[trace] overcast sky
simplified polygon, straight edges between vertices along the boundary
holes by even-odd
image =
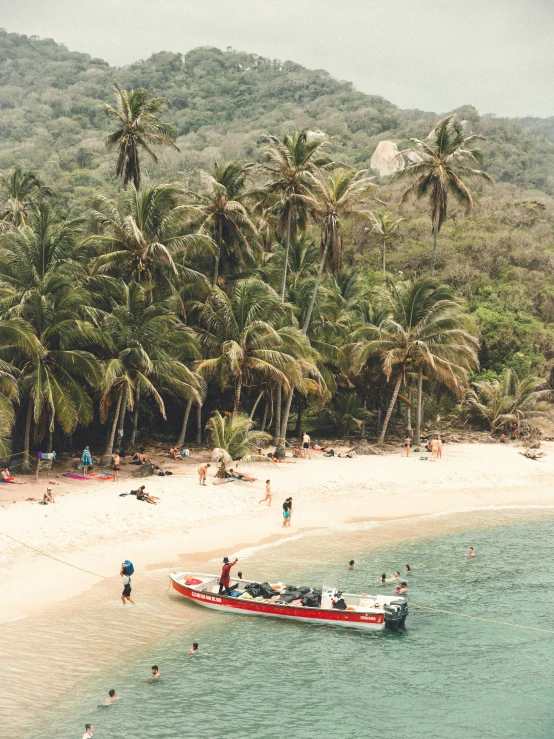
[[[0,24],[9,31],[52,38],[74,50],[101,57],[113,65],[124,65],[163,50],[184,52],[201,45],[233,48],[283,60],[292,60],[311,68],[323,68],[339,79],[351,80],[361,91],[381,95],[402,107],[444,112],[465,104],[474,104],[480,112],[511,116],[554,116],[554,0],[369,0],[0,0]]]

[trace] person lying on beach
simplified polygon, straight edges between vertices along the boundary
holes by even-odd
[[[271,462],[276,463],[286,463],[284,464],[293,463],[294,465],[294,462],[289,460],[283,459],[279,459],[274,456],[271,457]]]
[[[348,459],[357,458],[357,456],[358,456],[354,450],[344,453],[339,453],[337,456],[340,458],[350,458]]]
[[[241,473],[232,469],[229,470],[229,475],[235,479],[244,481],[249,482],[254,482],[258,479],[248,474]]]
[[[334,457],[335,455],[334,449],[330,448],[327,452],[325,452],[323,456],[326,457]]]
[[[0,482],[6,483],[17,484],[26,484],[26,481],[21,482],[15,480],[15,478],[11,476],[10,472],[8,467],[5,467],[0,474]]]

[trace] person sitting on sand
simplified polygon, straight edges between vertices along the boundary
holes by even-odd
[[[26,481],[22,482],[16,481],[14,477],[11,476],[10,472],[8,467],[5,467],[2,471],[0,475],[0,481],[4,483],[19,484],[26,484]]]
[[[134,454],[131,462],[132,464],[141,465],[148,464],[150,461],[143,448],[139,452]]]
[[[43,497],[43,502],[44,504],[55,503],[55,500],[52,491],[51,487],[47,487],[47,489]]]
[[[508,442],[508,440],[505,434],[506,433],[501,433],[499,441],[502,443],[507,444]]]
[[[159,499],[158,497],[149,495],[145,490],[145,485],[143,485],[135,491],[131,491],[131,494],[135,494],[138,500],[152,504],[156,504]]]
[[[296,447],[293,447],[292,451],[293,455],[293,458],[303,458],[303,452],[300,448]]]
[[[182,461],[182,459],[179,448],[176,446],[172,446],[169,450],[169,454],[170,458],[176,461]]]

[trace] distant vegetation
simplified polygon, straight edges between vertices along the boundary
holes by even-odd
[[[483,118],[467,106],[440,122],[436,114],[401,110],[379,97],[362,94],[325,73],[238,52],[199,48],[185,55],[164,53],[121,70],[48,41],[0,32],[0,338],[0,432],[5,456],[12,437],[14,452],[91,441],[107,453],[155,433],[169,440],[200,439],[213,410],[228,412],[279,440],[306,427],[320,435],[346,434],[378,438],[431,424],[470,423],[499,429],[515,421],[529,428],[549,425],[548,394],[554,354],[554,152],[549,121]],[[417,137],[424,160],[391,180],[366,171],[377,142],[390,138],[403,150]],[[406,200],[403,176],[411,176],[413,199]]]

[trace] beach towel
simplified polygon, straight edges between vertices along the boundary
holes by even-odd
[[[109,473],[106,472],[96,473],[93,472],[88,476],[97,478],[97,479],[102,481],[107,480],[111,480],[113,479],[113,475]]]
[[[62,474],[62,477],[65,477],[76,480],[84,481],[89,479],[87,476],[79,475],[75,473],[68,472]]]

